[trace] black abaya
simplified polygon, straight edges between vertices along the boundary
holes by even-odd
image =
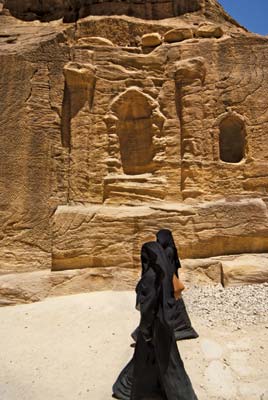
[[[178,351],[174,335],[173,330],[168,324],[173,310],[168,301],[173,290],[173,273],[170,273],[169,262],[161,245],[155,242],[149,242],[144,245],[142,249],[142,255],[144,272],[137,286],[137,302],[139,305],[141,317],[136,345],[133,358],[123,370],[119,376],[113,387],[113,391],[114,397],[123,400],[143,400],[148,399],[175,400],[197,400],[189,378],[186,372]]]

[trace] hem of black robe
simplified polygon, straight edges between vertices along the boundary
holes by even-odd
[[[174,334],[175,338],[176,341],[185,340],[197,339],[199,336],[197,332],[191,327],[192,328],[188,328],[181,330],[177,330],[179,331],[174,330]]]

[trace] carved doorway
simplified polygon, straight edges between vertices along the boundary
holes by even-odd
[[[130,87],[114,99],[106,116],[105,121],[107,126],[108,140],[108,153],[109,155],[107,160],[108,174],[105,180],[105,200],[116,201],[120,198],[126,201],[132,199],[144,201],[147,199],[160,198],[164,198],[166,194],[165,189],[165,178],[160,171],[163,163],[158,154],[163,154],[164,150],[161,136],[165,118],[159,110],[159,104],[150,96],[142,92],[142,89],[135,87]]]
[[[125,174],[134,175],[152,172],[154,168],[153,160],[155,153],[153,142],[152,104],[150,104],[149,98],[141,92],[135,89],[127,91],[118,98],[113,104],[112,109],[118,119],[117,126],[117,134],[119,139],[120,149],[120,153],[123,171]]]
[[[219,151],[220,159],[225,162],[230,163],[239,163],[245,156],[246,138],[244,122],[236,116],[232,115],[229,115],[223,119],[220,124],[219,145]]]

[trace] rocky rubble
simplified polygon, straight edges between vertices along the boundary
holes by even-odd
[[[225,288],[220,285],[212,286],[193,286],[186,290],[183,295],[189,313],[198,317],[203,321],[204,325],[211,327],[221,324],[232,329],[239,329],[247,325],[253,325],[261,323],[267,326],[267,335],[268,333],[268,283],[264,283],[257,285],[249,285]]]

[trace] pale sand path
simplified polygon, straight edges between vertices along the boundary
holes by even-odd
[[[117,375],[132,355],[130,332],[135,328],[139,318],[138,312],[134,308],[135,297],[133,292],[97,292],[93,293],[53,298],[38,303],[0,308],[0,400],[111,400],[111,386]],[[206,328],[206,321],[191,315],[194,325],[201,337],[197,340],[178,342],[182,357],[200,400],[268,400],[268,329],[263,325],[244,327],[240,330],[231,329],[218,323],[212,328]]]

